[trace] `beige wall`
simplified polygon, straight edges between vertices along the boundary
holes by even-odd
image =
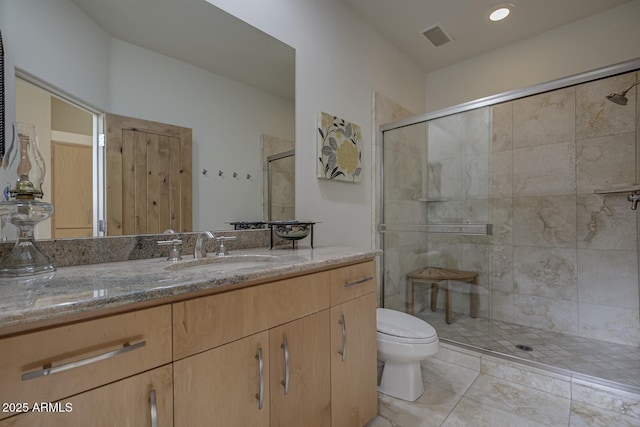
[[[592,17],[567,25],[532,38],[477,56],[426,75],[426,111],[430,112],[469,101],[582,73],[640,57],[640,0],[636,0]]]

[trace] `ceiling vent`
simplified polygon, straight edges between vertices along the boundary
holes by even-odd
[[[420,32],[425,37],[436,47],[441,46],[454,40],[440,25],[441,24],[437,24]]]

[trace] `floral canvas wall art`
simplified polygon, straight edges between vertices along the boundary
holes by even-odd
[[[353,182],[360,182],[362,174],[361,130],[359,126],[327,113],[321,112],[318,116],[317,138],[318,150],[317,177],[326,179]]]

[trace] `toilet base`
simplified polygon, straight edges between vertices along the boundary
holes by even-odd
[[[420,365],[420,362],[404,363],[395,363],[391,361],[386,361],[383,369],[382,376],[378,390],[381,393],[397,398],[408,401],[415,401],[424,393],[424,389]]]

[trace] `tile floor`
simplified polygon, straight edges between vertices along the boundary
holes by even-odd
[[[508,361],[504,359],[459,348],[453,345],[443,344],[439,353],[421,364],[426,392],[415,402],[406,402],[379,393],[379,415],[365,427],[427,427],[432,426],[515,427],[528,426],[613,427],[640,426],[640,394],[631,393]]]
[[[474,318],[461,314],[455,314],[452,324],[446,325],[443,311],[432,312],[425,308],[416,315],[425,320],[437,330],[439,337],[453,341],[535,362],[581,374],[619,383],[640,393],[640,348],[616,344],[497,321],[490,322],[486,319]],[[515,347],[520,344],[531,347],[532,351],[525,351]]]

